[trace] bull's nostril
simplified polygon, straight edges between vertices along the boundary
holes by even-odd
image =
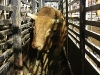
[[[41,43],[35,42],[36,43],[32,43],[32,48],[40,50],[42,50],[43,45]]]
[[[36,48],[35,44],[33,43],[32,42],[32,47],[35,48]]]

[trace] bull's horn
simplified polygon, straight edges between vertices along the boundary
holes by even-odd
[[[61,19],[53,19],[52,22],[55,23],[59,23],[64,21],[64,18],[59,18]]]
[[[37,17],[37,15],[35,14],[27,13],[27,17],[28,16],[35,20]]]

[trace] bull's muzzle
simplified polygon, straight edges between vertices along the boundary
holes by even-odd
[[[43,48],[43,44],[42,44],[38,42],[34,42],[33,41],[32,46],[34,49],[42,50]]]

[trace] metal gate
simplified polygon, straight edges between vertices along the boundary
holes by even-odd
[[[39,9],[41,6],[41,1],[35,0],[36,1],[32,0],[0,0],[0,75],[24,75],[22,74],[26,75],[30,72],[27,71],[27,74],[24,73],[23,70],[23,62],[25,62],[28,57],[28,55],[27,57],[29,49],[30,41],[30,34],[32,27],[32,23],[30,18],[29,17],[28,18],[26,14],[27,12],[34,13],[32,12],[37,13]]]
[[[68,6],[68,20],[67,18],[68,22],[68,41],[67,39],[68,45],[67,44],[68,48],[67,50],[68,54],[68,57],[71,67],[73,74],[74,75],[99,75],[100,73],[100,24],[99,26],[100,22],[99,20],[100,14],[99,15],[100,4],[100,0],[68,0],[67,4]]]

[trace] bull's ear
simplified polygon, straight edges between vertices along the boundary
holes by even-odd
[[[27,17],[28,16],[33,19],[35,20],[37,17],[37,15],[35,14],[27,13]]]
[[[62,23],[64,20],[64,18],[59,18],[61,19],[52,19],[52,23]]]

